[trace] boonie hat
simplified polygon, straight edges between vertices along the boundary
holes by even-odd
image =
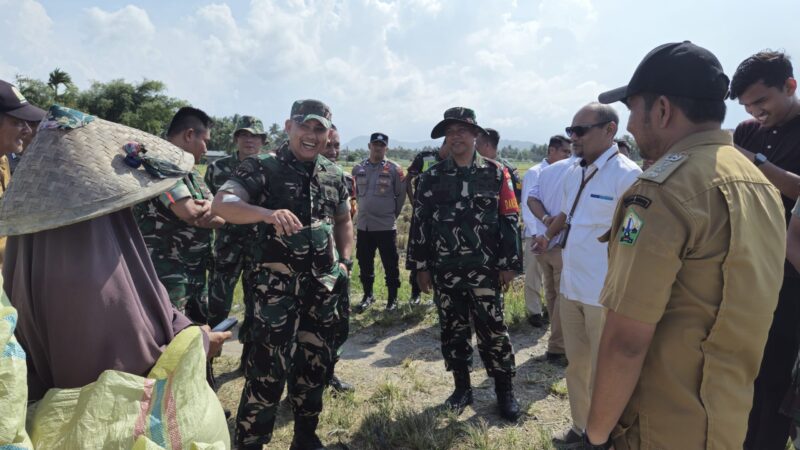
[[[233,134],[234,140],[240,131],[246,131],[254,135],[262,137],[262,139],[265,143],[268,139],[268,136],[264,128],[262,121],[254,116],[244,115],[237,120]]]
[[[37,122],[42,120],[47,112],[30,104],[17,87],[5,81],[0,80],[0,113],[4,113],[16,118],[27,121]]]
[[[469,125],[475,129],[481,134],[486,134],[485,130],[477,124],[476,115],[473,109],[463,107],[454,107],[444,111],[444,119],[437,124],[433,129],[431,133],[431,138],[436,139],[445,135],[445,131],[448,125],[455,123],[461,123]]]
[[[388,136],[382,133],[378,132],[371,134],[370,141],[370,143],[377,142],[381,142],[386,145],[388,145],[389,140]]]
[[[318,100],[309,99],[295,101],[291,109],[290,118],[297,122],[303,123],[309,120],[318,120],[325,128],[330,129],[332,124],[331,119],[332,115],[329,107],[324,103]]]
[[[628,85],[600,94],[598,98],[599,102],[607,104],[625,100],[634,95],[645,93],[683,97],[700,100],[723,100],[727,97],[729,81],[718,59],[709,51],[688,41],[678,43],[668,43],[657,47],[647,54],[636,69]]]
[[[163,139],[137,129],[103,120],[68,108],[53,105],[48,112],[15,172],[12,180],[0,203],[0,235],[19,235],[57,228],[109,214],[152,198],[171,188],[192,169],[194,162],[193,156]]]

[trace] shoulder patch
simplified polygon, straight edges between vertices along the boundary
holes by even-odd
[[[620,233],[619,241],[622,245],[633,246],[636,242],[643,226],[645,222],[631,209],[629,209],[623,221]]]
[[[638,176],[639,179],[651,181],[660,184],[666,181],[666,179],[688,160],[689,156],[687,153],[677,153],[665,155],[655,164]]]
[[[626,208],[633,205],[639,206],[645,209],[649,207],[652,202],[652,200],[647,197],[643,195],[637,194],[636,194],[625,197],[623,200],[623,204]]]

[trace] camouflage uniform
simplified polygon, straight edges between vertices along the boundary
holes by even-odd
[[[210,272],[208,301],[209,307],[209,324],[213,327],[226,318],[230,311],[236,285],[241,274],[243,280],[247,280],[251,272],[251,257],[248,250],[257,237],[257,225],[239,225],[226,223],[223,227],[216,231],[216,239],[214,245],[214,255],[213,268]],[[205,181],[212,193],[216,194],[219,189],[232,175],[240,163],[238,152],[234,152],[233,155],[216,160],[208,166],[205,176]],[[247,331],[252,320],[250,312],[251,308],[249,284],[243,281],[245,312],[244,322],[239,330],[239,339],[243,342],[249,342]]]
[[[206,323],[208,315],[208,303],[206,283],[206,272],[210,266],[213,235],[211,229],[192,226],[179,218],[170,210],[169,205],[180,199],[188,197],[211,200],[212,196],[196,169],[185,177],[171,190],[151,200],[135,205],[133,209],[136,220],[145,242],[159,279],[167,290],[171,301],[175,307],[197,323]]]
[[[339,361],[341,354],[341,349],[348,337],[349,333],[350,301],[350,293],[349,278],[345,277],[345,281],[346,285],[343,290],[341,299],[337,304],[337,315],[338,319],[335,328],[333,339],[334,359],[332,367]],[[355,183],[351,174],[344,173],[348,194],[352,200],[355,195]],[[353,206],[355,202],[351,202],[351,218],[355,213]],[[334,376],[332,370],[330,376]]]
[[[413,198],[417,190],[419,182],[419,175],[423,172],[427,171],[431,166],[441,161],[440,150],[427,150],[417,153],[407,170],[407,181],[412,186],[411,197],[410,201],[413,202]],[[409,256],[410,244],[406,252],[406,267],[409,271],[409,280],[411,288],[411,299],[419,298],[421,291],[416,279],[417,272],[409,261]],[[411,227],[413,228],[413,214]]]
[[[475,152],[472,166],[459,168],[451,158],[435,165],[421,175],[414,203],[414,213],[409,240],[409,263],[412,268],[431,272],[434,288],[434,299],[439,315],[442,351],[447,371],[463,371],[472,368],[472,356],[470,319],[472,319],[478,339],[478,350],[489,376],[513,376],[515,372],[514,356],[503,314],[503,301],[498,281],[498,270],[521,271],[520,240],[517,224],[519,208],[514,199],[508,173],[499,163],[484,158]]]
[[[209,288],[209,324],[213,327],[226,318],[230,312],[236,285],[241,274],[243,280],[247,280],[251,271],[250,256],[248,250],[257,237],[258,227],[254,225],[226,224],[216,232],[213,269],[210,273]],[[239,154],[237,150],[230,156],[222,158],[208,165],[205,177],[205,181],[215,196],[220,187],[229,179],[240,163]],[[247,131],[258,136],[266,143],[267,136],[262,122],[256,117],[245,115],[238,118],[233,135],[234,141],[239,131]],[[244,320],[239,331],[239,339],[244,343],[250,342],[248,334],[252,318],[251,294],[248,290],[249,285],[243,281],[245,311]]]
[[[237,418],[237,441],[244,445],[267,444],[271,439],[278,404],[286,379],[290,377],[289,394],[297,425],[298,418],[316,420],[322,408],[322,395],[325,381],[333,362],[333,338],[338,321],[337,307],[345,295],[347,275],[339,267],[333,232],[333,216],[349,213],[349,197],[342,169],[321,156],[310,162],[299,161],[285,144],[276,150],[276,155],[262,155],[244,160],[221,190],[239,193],[245,201],[272,210],[287,209],[293,212],[305,227],[292,236],[278,236],[271,225],[264,226],[263,236],[253,250],[254,270],[248,281],[253,294],[254,314],[251,335],[253,340],[245,366],[245,382]]]

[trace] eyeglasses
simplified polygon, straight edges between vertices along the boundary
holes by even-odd
[[[612,121],[605,121],[603,122],[597,123],[589,125],[584,125],[572,126],[565,128],[566,134],[571,137],[573,136],[580,137],[584,136],[587,133],[593,128],[597,127],[601,127],[611,122]]]
[[[472,127],[462,126],[454,125],[456,126],[449,126],[445,131],[445,135],[469,134],[474,132]]]

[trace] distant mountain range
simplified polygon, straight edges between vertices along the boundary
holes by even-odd
[[[389,149],[401,147],[406,149],[419,150],[425,147],[437,147],[441,144],[441,139],[437,140],[428,140],[412,142],[390,139],[389,144]],[[358,136],[343,144],[341,148],[352,150],[362,149],[366,150],[369,142],[369,136]],[[501,139],[498,147],[501,149],[507,146],[520,149],[530,149],[534,144],[533,142]]]

